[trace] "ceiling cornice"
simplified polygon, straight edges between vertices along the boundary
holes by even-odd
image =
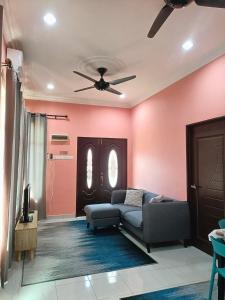
[[[100,101],[97,105],[96,100],[86,100],[85,102],[81,100],[68,97],[48,96],[50,95],[29,93],[24,92],[23,94],[23,98],[26,100],[46,101],[55,102],[66,103],[79,104],[84,105],[103,106],[111,107],[124,108],[128,109],[132,108],[130,104],[126,102],[125,103],[121,103],[109,101]]]

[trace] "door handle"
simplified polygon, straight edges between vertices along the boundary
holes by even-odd
[[[202,188],[203,187],[195,184],[193,184],[189,187],[192,189],[197,190],[198,188]]]
[[[100,175],[100,185],[103,186],[103,182],[104,178],[103,175],[104,174]]]

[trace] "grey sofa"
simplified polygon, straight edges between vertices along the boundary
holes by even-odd
[[[149,200],[158,195],[150,192],[144,192],[143,197],[143,203],[142,207],[137,207],[124,204],[126,194],[126,190],[116,190],[112,192],[111,203],[114,208],[118,208],[120,211],[120,218],[121,222],[127,230],[131,232],[140,239],[145,242],[148,252],[150,252],[150,244],[164,242],[180,240],[184,241],[184,245],[186,248],[187,242],[190,238],[190,219],[189,206],[186,201],[179,201],[169,198],[164,199],[164,201],[159,203],[150,203]]]

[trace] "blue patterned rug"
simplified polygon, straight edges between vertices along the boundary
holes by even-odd
[[[207,300],[208,296],[209,282],[201,282],[203,283],[199,283],[188,285],[182,286],[174,288],[166,289],[154,292],[151,292],[140,295],[128,297],[126,298],[122,298],[122,300]],[[213,295],[212,299],[215,300],[217,299],[217,287],[215,284],[213,291]]]
[[[120,233],[120,231],[112,228],[99,230],[94,235],[91,230],[86,228],[86,222],[82,220],[76,221],[55,223],[41,224],[38,227],[38,245],[35,258],[32,262],[27,259],[24,260],[23,269],[22,286],[26,285],[49,281],[87,275],[92,274],[117,270],[155,263],[155,261]]]

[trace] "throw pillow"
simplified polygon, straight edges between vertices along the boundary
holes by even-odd
[[[128,190],[126,191],[126,195],[125,199],[124,204],[129,205],[135,206],[142,207],[143,190]]]

